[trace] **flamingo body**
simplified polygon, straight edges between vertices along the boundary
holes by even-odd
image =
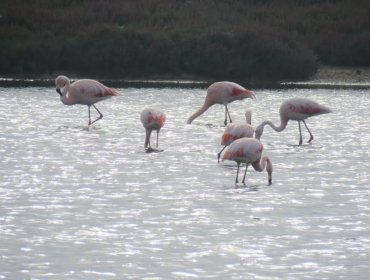
[[[159,109],[151,108],[145,108],[141,113],[141,121],[146,131],[146,136],[145,140],[144,147],[148,152],[150,151],[154,151],[150,144],[150,137],[153,130],[157,131],[157,139],[156,148],[158,148],[158,142],[159,132],[160,130],[164,125],[166,118],[165,114],[160,110]]]
[[[291,98],[282,103],[279,112],[282,119],[286,120],[290,120],[301,121],[314,116],[329,113],[332,111],[329,108],[314,101],[306,98],[294,97],[296,98]]]
[[[228,109],[227,105],[232,102],[237,100],[241,100],[247,98],[256,99],[255,95],[252,91],[248,90],[241,86],[233,82],[224,81],[222,82],[218,82],[214,83],[208,87],[206,97],[203,106],[196,111],[196,112],[191,115],[187,121],[188,124],[192,123],[193,120],[198,117],[206,111],[212,106],[216,104],[220,104],[225,106],[225,119],[224,124],[227,125],[227,115],[229,118],[230,122],[232,122]]]
[[[247,137],[249,138],[253,137],[254,132],[254,128],[251,125],[247,124],[242,124],[230,123],[232,124],[228,124],[222,136],[221,143],[221,145],[229,145],[234,141],[238,139],[243,137]]]
[[[104,100],[113,96],[119,95],[117,91],[104,85],[99,82],[95,80],[88,79],[84,79],[78,80],[71,84],[69,78],[65,76],[58,76],[55,81],[56,86],[56,90],[60,96],[62,103],[66,105],[72,105],[79,104],[88,106],[89,116],[89,126],[103,117],[102,113],[98,110],[94,104],[100,101]],[[95,108],[99,114],[99,117],[95,120],[91,122],[90,111],[90,107],[92,106]]]
[[[245,137],[252,138],[254,134],[254,129],[252,125],[251,127],[251,113],[248,109],[245,114],[246,118],[246,123],[231,123],[227,125],[225,130],[221,138],[221,145],[225,146],[221,149],[221,150],[217,155],[218,161],[219,161],[222,151],[229,145],[234,141],[240,138]]]
[[[305,98],[296,97],[285,100],[281,105],[279,111],[280,115],[280,125],[276,126],[270,121],[263,121],[255,130],[257,140],[262,136],[265,124],[271,126],[275,131],[280,132],[285,129],[290,119],[291,120],[298,121],[300,138],[299,145],[303,144],[302,143],[302,138],[301,127],[300,122],[303,122],[306,128],[310,135],[310,139],[308,141],[309,144],[314,138],[305,121],[305,119],[315,116],[332,112],[331,109],[312,100]]]
[[[261,172],[266,168],[268,175],[268,183],[271,184],[272,182],[272,165],[270,159],[267,157],[262,157],[263,147],[262,143],[258,140],[253,138],[248,138],[244,137],[236,140],[229,145],[222,158],[222,161],[227,160],[236,161],[238,169],[237,167],[236,183],[238,183],[238,179],[239,169],[241,163],[246,163],[246,168],[243,179],[243,183],[245,182],[245,178],[248,166],[251,164],[255,170]]]

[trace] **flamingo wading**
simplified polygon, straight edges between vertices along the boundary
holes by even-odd
[[[270,160],[267,156],[262,157],[263,145],[259,140],[252,138],[248,138],[244,137],[234,141],[229,145],[222,158],[222,161],[227,160],[231,160],[237,162],[237,171],[235,183],[238,183],[238,178],[240,166],[241,163],[246,163],[246,167],[243,178],[242,183],[245,183],[245,180],[248,167],[251,164],[256,171],[261,172],[266,169],[268,176],[268,185],[272,184],[272,174],[273,168]]]
[[[304,124],[310,136],[308,143],[310,143],[314,138],[305,121],[307,118],[318,115],[325,114],[332,112],[329,108],[316,102],[306,98],[295,97],[286,100],[281,104],[280,109],[280,125],[276,126],[270,121],[265,121],[260,124],[255,130],[256,139],[260,139],[263,133],[265,125],[269,125],[273,129],[278,132],[283,131],[286,127],[290,119],[291,120],[298,121],[299,132],[300,136],[299,141],[300,146],[302,142],[301,121]]]
[[[232,102],[237,100],[241,100],[246,98],[257,99],[253,91],[248,90],[241,86],[232,82],[224,81],[222,82],[218,82],[214,83],[208,87],[206,97],[204,103],[201,108],[200,108],[187,119],[187,124],[191,124],[193,120],[201,115],[206,111],[212,106],[216,104],[220,104],[225,106],[225,117],[224,124],[227,125],[227,117],[229,117],[230,124],[232,122],[229,111],[227,105]]]
[[[77,80],[71,84],[69,78],[61,75],[57,77],[55,81],[57,94],[58,93],[63,104],[68,105],[72,105],[79,104],[88,106],[89,120],[88,126],[103,118],[102,114],[97,108],[94,104],[100,101],[104,100],[113,96],[119,95],[117,91],[102,84],[96,80],[86,79]],[[93,121],[91,121],[91,117],[90,108],[92,105],[99,114],[99,116]]]
[[[158,148],[158,141],[160,129],[162,128],[165,122],[166,118],[165,114],[160,110],[159,109],[149,108],[145,108],[141,113],[141,121],[146,131],[146,134],[144,146],[147,152],[157,151],[151,147],[150,142],[150,137],[153,130],[157,131],[157,137],[156,148]]]
[[[251,111],[247,110],[245,113],[246,121],[246,123],[231,123],[227,125],[221,139],[221,145],[223,145],[224,146],[217,155],[218,162],[219,162],[221,154],[225,148],[229,145],[234,141],[240,138],[245,137],[252,138],[254,134],[254,129],[252,125],[251,127]]]

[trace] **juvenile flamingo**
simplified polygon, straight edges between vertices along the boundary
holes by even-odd
[[[256,99],[254,92],[250,91],[239,85],[235,83],[231,82],[224,81],[222,82],[217,82],[209,86],[207,90],[207,94],[204,103],[201,108],[199,108],[196,112],[191,115],[187,121],[187,124],[191,124],[194,119],[198,117],[202,114],[212,106],[216,104],[223,104],[225,107],[225,117],[224,124],[227,125],[227,117],[229,117],[230,123],[232,122],[227,105],[232,102],[236,100],[241,100],[247,98]]]
[[[156,151],[158,150],[153,149],[150,144],[150,137],[153,130],[156,130],[157,134],[157,139],[156,148],[158,148],[158,141],[160,129],[162,128],[165,122],[166,118],[165,114],[160,110],[159,109],[149,108],[145,108],[141,113],[141,121],[146,131],[146,136],[145,140],[144,147],[146,150],[146,152],[151,152]]]
[[[235,183],[238,183],[238,177],[240,165],[242,163],[246,163],[246,167],[242,182],[245,183],[246,173],[250,163],[256,171],[261,172],[266,168],[268,176],[268,184],[271,185],[272,183],[272,170],[273,172],[272,164],[269,158],[265,156],[262,158],[263,145],[259,140],[252,138],[248,138],[244,137],[236,140],[229,145],[222,158],[222,161],[227,160],[231,160],[237,162],[237,171]]]
[[[247,110],[245,114],[246,119],[246,123],[239,123],[241,124],[232,123],[228,124],[222,136],[221,141],[221,145],[223,145],[224,146],[217,155],[218,162],[219,162],[221,154],[225,148],[237,139],[244,137],[252,138],[254,133],[254,129],[251,125],[251,111]]]
[[[258,140],[262,136],[265,125],[269,125],[273,129],[278,132],[280,132],[285,129],[287,125],[289,120],[299,121],[298,122],[300,138],[299,141],[299,145],[303,144],[302,143],[302,139],[301,126],[300,122],[302,121],[310,135],[310,139],[308,141],[309,144],[314,138],[305,121],[305,119],[314,116],[318,115],[325,114],[332,112],[329,108],[316,102],[306,98],[295,97],[288,99],[281,104],[280,109],[280,120],[281,122],[279,126],[275,126],[271,121],[265,121],[260,124],[255,130],[256,137]]]
[[[115,96],[119,95],[117,91],[102,84],[95,80],[87,79],[78,80],[71,84],[69,78],[65,76],[58,76],[55,81],[56,86],[56,90],[60,96],[62,103],[66,105],[71,105],[80,104],[88,106],[89,120],[88,126],[103,118],[102,114],[97,108],[94,104],[105,99]],[[99,117],[93,121],[91,121],[90,106],[93,106],[99,114]]]

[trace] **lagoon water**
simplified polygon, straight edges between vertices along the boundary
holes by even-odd
[[[278,110],[282,101],[293,96],[305,96],[331,107],[334,113],[310,118],[307,123],[315,137],[312,143],[298,146],[298,127],[296,122],[289,123],[287,129],[278,134],[266,126],[262,139],[265,154],[270,157],[274,165],[273,184],[268,187],[266,174],[248,170],[246,184],[235,185],[236,164],[232,162],[217,163],[216,155],[220,148],[224,114],[223,107],[215,105],[190,125],[185,124],[188,116],[200,106],[205,96],[205,88],[118,88],[122,95],[96,104],[105,117],[88,129],[87,106],[63,106],[52,84],[50,87],[0,88],[0,279],[289,279],[368,279],[370,268],[370,128],[370,90],[316,89],[255,90],[259,100],[245,100],[232,103],[229,108],[234,121],[244,121],[244,111],[251,108],[253,126],[266,119],[279,122]],[[147,106],[157,106],[167,114],[167,121],[160,134],[159,146],[164,152],[148,154],[144,152],[144,130],[140,122],[140,112]],[[303,129],[304,142],[309,135]]]

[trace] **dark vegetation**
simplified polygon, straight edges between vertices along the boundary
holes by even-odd
[[[369,0],[162,0],[0,0],[0,76],[32,76],[64,74],[72,74],[82,77],[111,78],[172,78],[225,79],[249,81],[301,80],[309,78],[317,69],[319,63],[338,66],[370,66],[370,4]]]

